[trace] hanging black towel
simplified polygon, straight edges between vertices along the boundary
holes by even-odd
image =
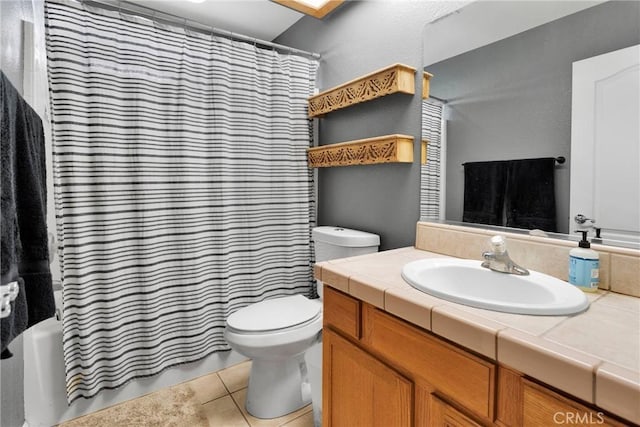
[[[477,223],[495,225],[503,225],[503,212],[506,180],[507,174],[507,162],[503,161],[488,161],[486,162],[469,162],[464,164],[464,199],[463,222]]]
[[[525,229],[539,229],[550,232],[556,232],[555,171],[556,158],[540,158],[536,159],[510,160],[508,166],[505,205],[507,226]]]
[[[12,356],[6,346],[27,328],[53,315],[55,310],[49,260],[46,219],[46,186],[44,134],[41,120],[19,94],[4,74],[0,70],[0,128],[2,173],[1,190],[2,196],[0,232],[1,236],[1,274],[2,286],[17,280],[20,289],[16,299],[11,304],[10,316],[1,319],[1,359]]]

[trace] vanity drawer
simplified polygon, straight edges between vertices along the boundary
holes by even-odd
[[[363,309],[363,336],[362,341],[392,364],[427,382],[439,393],[457,402],[482,418],[493,420],[494,414],[493,398],[495,385],[496,369],[495,365],[447,343],[422,330],[371,306],[366,305]]]
[[[328,286],[324,286],[323,299],[324,303],[323,310],[323,321],[324,325],[329,325],[347,335],[356,339],[359,339],[361,335],[361,322],[360,315],[362,303],[358,300]]]

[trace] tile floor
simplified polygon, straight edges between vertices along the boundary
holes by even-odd
[[[238,426],[265,427],[270,426],[297,427],[313,427],[313,414],[311,404],[297,411],[280,418],[265,420],[255,418],[247,413],[244,405],[251,362],[247,361],[206,376],[198,378],[189,382],[201,403],[209,421],[210,426]]]
[[[246,394],[251,362],[247,361],[181,384],[188,386],[195,393],[194,397],[201,406],[203,414],[205,414],[211,427],[313,427],[313,414],[311,404],[297,411],[279,418],[267,420],[259,419],[253,417],[247,413],[244,405]]]

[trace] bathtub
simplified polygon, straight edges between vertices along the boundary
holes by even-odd
[[[54,317],[42,322],[24,332],[24,377],[25,427],[48,427],[149,393],[205,375],[246,360],[245,357],[233,351],[218,352],[194,363],[182,365],[167,369],[162,373],[153,377],[134,380],[116,390],[106,390],[91,399],[78,399],[68,406],[66,398],[65,373],[62,344],[62,322]],[[55,291],[57,312],[62,313],[62,291]]]

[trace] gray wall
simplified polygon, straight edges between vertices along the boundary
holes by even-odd
[[[572,62],[640,43],[640,2],[605,2],[604,3],[509,38],[426,67],[435,77],[431,89],[431,94],[450,101],[448,105],[447,137],[446,216],[448,220],[462,221],[464,174],[461,164],[465,162],[521,158],[566,156],[567,164],[556,167],[556,181],[558,232],[569,233],[569,181],[570,175]]]
[[[322,91],[394,63],[403,63],[420,70],[422,66],[422,30],[425,24],[462,6],[463,2],[426,2],[352,1],[344,4],[323,20],[305,17],[276,39],[275,42],[322,54],[317,85]],[[381,236],[381,250],[413,245],[415,240],[415,227],[419,217],[420,163],[415,161],[411,164],[391,164],[322,168],[318,171],[318,224],[323,225],[337,225],[376,233]],[[319,119],[319,141],[322,145],[397,133],[415,136],[414,159],[420,159],[420,135],[421,77],[416,73],[416,95],[395,94],[333,112]]]
[[[23,1],[14,1],[0,0],[0,38],[1,42],[0,63],[0,68],[18,90],[22,92],[23,70],[23,62],[22,53],[23,49],[22,26],[21,20],[25,13],[31,13],[31,2]],[[24,373],[23,362],[22,337],[20,336],[10,344],[9,348],[15,356],[11,358],[0,361],[0,426],[5,427],[21,426],[24,421],[24,387],[23,383]]]

